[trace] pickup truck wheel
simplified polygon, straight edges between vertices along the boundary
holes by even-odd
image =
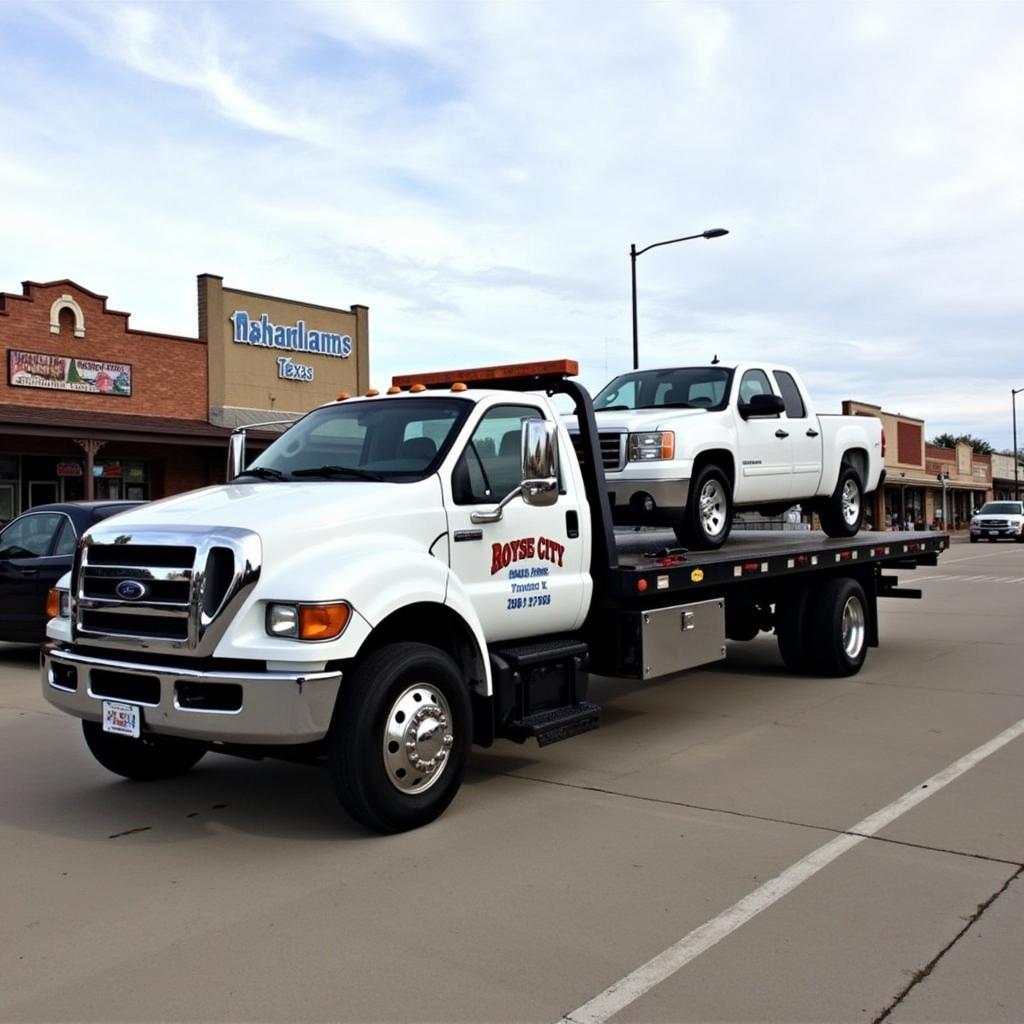
[[[864,497],[863,486],[855,469],[847,463],[843,463],[840,472],[835,491],[820,509],[819,514],[822,526],[828,536],[838,538],[855,536],[860,529],[864,514]]]
[[[813,646],[813,668],[817,674],[833,677],[851,676],[859,671],[865,659],[868,645],[868,606],[864,591],[859,582],[849,577],[832,578],[817,590],[810,606],[812,610],[811,635]]]
[[[776,604],[776,631],[779,650],[785,664],[794,674],[806,674],[810,671],[814,658],[808,616],[808,604],[809,590],[805,588]]]
[[[439,816],[453,799],[461,783],[471,744],[472,718],[470,695],[459,670],[449,655],[426,644],[403,642],[379,648],[345,675],[327,740],[328,766],[338,799],[351,816],[376,832],[395,833],[425,825]]]
[[[731,490],[726,475],[717,465],[711,464],[702,467],[691,481],[688,499],[681,521],[673,527],[677,537],[681,543],[694,550],[708,550],[720,548],[727,538],[731,529],[733,508]]]
[[[190,770],[206,753],[205,748],[152,736],[137,739],[104,732],[100,723],[84,720],[82,724],[85,741],[94,758],[111,772],[136,781],[153,781],[178,776]]]

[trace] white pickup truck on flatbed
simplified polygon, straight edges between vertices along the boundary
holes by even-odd
[[[207,752],[326,763],[338,798],[354,818],[383,833],[413,828],[437,818],[459,789],[472,743],[488,746],[498,738],[551,743],[597,727],[600,708],[586,700],[588,672],[645,680],[725,658],[727,639],[744,640],[774,629],[783,659],[793,671],[836,676],[854,675],[878,640],[877,597],[920,597],[882,570],[934,563],[949,540],[942,534],[868,534],[835,542],[803,533],[737,537],[723,550],[694,556],[671,546],[672,534],[613,533],[591,398],[572,378],[576,364],[560,362],[398,378],[389,392],[342,400],[312,410],[245,467],[243,431],[232,436],[228,483],[145,505],[93,527],[80,539],[73,570],[52,593],[42,668],[42,692],[51,703],[82,720],[86,743],[98,762],[119,775],[148,781],[188,771]],[[581,461],[549,396],[567,395],[576,409]]]
[[[825,532],[834,537],[854,536],[862,524],[865,495],[877,489],[884,478],[884,437],[880,421],[872,417],[815,414],[796,371],[784,366],[745,364],[729,367],[714,365],[635,371],[614,378],[593,400],[615,524],[672,526],[680,542],[694,549],[719,548],[729,535],[735,507],[745,507],[773,516],[800,502],[817,512]]]

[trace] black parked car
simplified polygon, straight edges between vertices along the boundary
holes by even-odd
[[[47,592],[71,567],[78,536],[95,523],[142,503],[125,501],[95,501],[59,503],[37,506],[11,520],[0,532],[0,640],[27,643],[41,643],[45,638]]]

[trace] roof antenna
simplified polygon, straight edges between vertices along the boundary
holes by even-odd
[[[719,363],[719,359],[717,353],[713,356],[712,362],[711,360],[711,365],[718,365]]]

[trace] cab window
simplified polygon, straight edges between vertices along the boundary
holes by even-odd
[[[801,419],[806,417],[806,411],[800,391],[792,375],[783,371],[774,371],[773,374],[785,404],[786,416],[791,419]]]
[[[750,402],[755,395],[770,395],[774,393],[764,371],[760,369],[753,369],[745,372],[740,382],[738,399],[739,403],[745,404]]]
[[[452,480],[453,497],[456,504],[496,503],[520,484],[522,479],[521,448],[522,423],[529,418],[544,418],[542,412],[534,407],[518,405],[500,405],[491,409],[484,415],[475,429],[453,471]]]

